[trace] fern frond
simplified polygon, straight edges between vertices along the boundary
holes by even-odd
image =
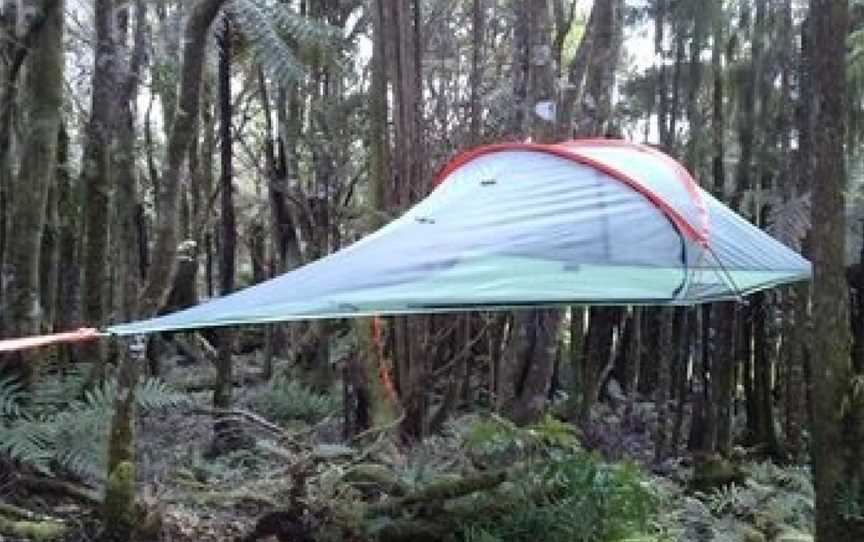
[[[182,407],[190,404],[191,400],[188,395],[172,388],[168,384],[156,378],[146,378],[137,385],[136,390],[136,404],[142,412],[148,412],[165,409]]]
[[[338,49],[337,45],[342,38],[340,29],[298,14],[288,4],[263,0],[233,0],[228,7],[229,12],[248,41],[255,58],[271,76],[280,81],[287,82],[299,80],[306,75],[306,68],[298,58],[297,51],[315,49],[321,52],[326,52]]]
[[[234,20],[248,40],[252,51],[256,59],[273,78],[284,82],[300,80],[306,75],[306,69],[299,61],[291,48],[277,31],[267,13],[255,2],[251,0],[234,0],[228,8]]]
[[[279,2],[267,4],[258,0],[259,5],[261,5],[271,19],[275,28],[284,35],[290,36],[303,46],[314,46],[326,48],[333,48],[341,37],[341,32],[338,28],[309,19],[294,12],[287,4]]]
[[[784,244],[796,250],[800,250],[802,242],[811,226],[810,214],[811,202],[810,194],[808,193],[799,197],[785,201],[776,201],[771,205],[766,228],[769,234]]]
[[[4,455],[13,460],[25,463],[42,472],[49,473],[52,456],[47,444],[48,436],[39,424],[30,420],[22,419],[17,422],[7,426],[0,425],[0,454]]]
[[[61,369],[56,367],[48,368],[45,373],[34,385],[30,398],[35,412],[46,414],[66,409],[71,401],[80,396],[85,387],[93,369],[93,363],[79,363]]]
[[[78,398],[88,373],[84,367],[79,374],[47,376],[34,393],[30,405],[40,415],[32,415],[19,409],[7,424],[0,424],[0,454],[48,473],[56,466],[91,480],[103,481],[107,464],[107,449],[109,424],[114,412],[117,388],[116,379],[110,379],[85,391],[82,398]],[[137,385],[136,404],[142,412],[181,406],[191,402],[188,397],[155,378],[145,378]],[[4,386],[0,380],[0,399],[11,396],[11,385]]]
[[[0,379],[0,417],[16,417],[21,415],[20,405],[25,396],[24,390],[17,378],[11,377],[4,377]]]

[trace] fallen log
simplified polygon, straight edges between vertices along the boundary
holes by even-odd
[[[76,499],[92,506],[101,506],[102,500],[96,491],[64,481],[27,475],[19,475],[16,479],[16,481],[34,492],[59,493]]]
[[[434,482],[415,492],[402,497],[390,499],[370,505],[367,509],[367,514],[374,515],[389,514],[419,504],[433,504],[469,495],[479,491],[485,491],[495,488],[508,478],[508,470],[497,470],[464,477],[454,480],[445,480]]]

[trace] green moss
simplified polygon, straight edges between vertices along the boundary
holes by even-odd
[[[62,523],[55,521],[48,520],[42,521],[33,521],[13,520],[0,516],[0,533],[14,537],[20,537],[39,542],[53,540],[61,537],[66,533],[67,527]]]
[[[103,503],[103,518],[105,529],[102,540],[130,540],[136,524],[135,489],[135,465],[130,461],[123,461],[118,464],[110,474],[106,487],[105,496]]]

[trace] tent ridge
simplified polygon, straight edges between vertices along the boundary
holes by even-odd
[[[617,139],[594,139],[572,140],[555,144],[541,144],[526,142],[501,143],[478,147],[462,153],[452,160],[437,176],[433,186],[438,187],[454,172],[479,157],[500,152],[515,151],[529,151],[545,153],[576,162],[595,169],[620,181],[646,198],[653,205],[670,218],[675,225],[687,237],[703,246],[708,245],[708,216],[707,209],[696,185],[689,173],[673,159],[661,152],[649,147]],[[619,146],[650,153],[663,159],[665,163],[672,165],[691,197],[698,210],[701,224],[695,226],[673,206],[660,195],[637,179],[618,168],[580,152],[575,147],[582,146]]]

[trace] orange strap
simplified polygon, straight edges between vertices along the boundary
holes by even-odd
[[[372,338],[376,348],[378,360],[379,373],[379,377],[389,397],[393,402],[398,404],[398,395],[393,378],[391,363],[386,359],[385,354],[384,322],[382,318],[375,316],[372,319]]]
[[[76,331],[19,338],[4,340],[0,341],[0,353],[17,351],[29,349],[56,344],[65,343],[72,343],[96,340],[106,335],[95,328],[81,328]]]

